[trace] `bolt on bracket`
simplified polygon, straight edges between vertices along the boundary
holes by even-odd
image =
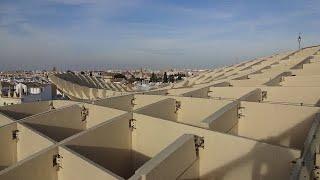
[[[244,111],[245,107],[238,107],[238,118],[244,117],[245,115],[243,113],[243,109]]]
[[[196,152],[197,155],[199,155],[199,150],[200,148],[204,149],[204,137],[199,137],[201,136],[194,135],[194,140]]]
[[[57,154],[53,155],[53,167],[56,167],[56,170],[59,171],[62,167],[62,158],[63,158],[60,154]]]
[[[83,106],[82,105],[81,115],[81,119],[82,123],[84,121],[86,121],[87,117],[89,114],[89,110]]]
[[[138,105],[136,104],[135,103],[136,98],[132,98],[134,99],[131,99],[131,102],[132,106]]]
[[[132,130],[136,129],[136,122],[135,124],[136,120],[137,119],[130,119],[129,122],[129,128]]]
[[[181,101],[176,101],[175,106],[175,112],[176,114],[178,110],[181,109]]]
[[[12,140],[14,140],[18,141],[19,139],[19,132],[21,131],[17,130],[13,130],[12,133]]]
[[[262,91],[261,94],[261,101],[265,100],[267,97],[267,91]]]

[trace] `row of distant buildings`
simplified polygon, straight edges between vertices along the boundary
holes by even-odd
[[[55,85],[50,82],[48,78],[50,71],[13,71],[11,72],[0,72],[0,106],[7,105],[16,104],[26,102],[42,101],[55,99],[57,98],[57,94],[63,96],[63,93],[60,94]],[[76,73],[96,77],[101,79],[105,82],[110,84],[114,86],[125,86],[135,91],[143,91],[158,88],[166,85],[166,83],[163,84],[164,73],[169,77],[175,75],[179,74],[183,74],[183,77],[187,76],[188,77],[193,75],[199,73],[199,71],[187,70],[176,70],[172,69],[165,71],[155,71],[142,68],[138,70],[119,70],[97,71],[81,71],[77,72],[73,71],[66,71],[72,73]],[[57,73],[56,68],[50,72]]]
[[[55,86],[51,84],[47,78],[47,74],[44,72],[28,72],[22,71],[20,72],[9,72],[0,74],[0,106],[6,105],[15,104],[26,102],[31,102],[38,101],[49,100],[53,99],[56,95],[56,91]]]

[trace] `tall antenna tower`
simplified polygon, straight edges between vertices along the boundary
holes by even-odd
[[[298,38],[298,43],[299,51],[301,48],[301,40],[302,40],[301,36],[301,32],[300,31]]]

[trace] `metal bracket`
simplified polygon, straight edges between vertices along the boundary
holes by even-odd
[[[238,107],[238,118],[244,117],[245,115],[243,113],[243,109],[244,111],[245,107]]]
[[[53,167],[56,167],[57,172],[58,171],[62,168],[61,163],[62,165],[62,158],[63,158],[60,154],[57,154],[53,155]]]
[[[175,109],[175,113],[177,113],[178,110],[181,109],[181,101],[176,101]]]
[[[130,119],[129,122],[129,128],[132,130],[136,129],[136,122],[135,124],[136,120],[137,119]]]
[[[267,91],[262,91],[261,94],[262,101],[267,98]]]
[[[134,99],[131,99],[131,103],[133,107],[134,106],[136,105],[135,102],[136,98],[132,98]]]
[[[201,136],[194,135],[194,140],[196,152],[197,155],[199,155],[199,148],[205,149],[204,148],[204,137],[199,137]]]
[[[81,115],[81,119],[82,123],[84,121],[86,121],[86,119],[89,114],[89,110],[83,106],[82,105]]]
[[[19,132],[21,131],[17,130],[13,130],[12,133],[12,140],[14,140],[18,141],[19,139]]]

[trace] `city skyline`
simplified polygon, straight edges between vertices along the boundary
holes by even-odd
[[[133,0],[129,1],[75,0],[32,0],[28,1],[12,0],[2,0],[0,4],[0,53],[1,65],[0,70],[27,69],[51,69],[55,66],[61,69],[84,69],[119,68],[123,69],[144,67],[153,68],[166,68],[170,67],[185,68],[211,68],[216,66],[234,63],[279,52],[298,49],[297,39],[299,32],[302,32],[302,46],[314,45],[319,43],[317,37],[320,26],[318,19],[320,15],[320,2],[312,0],[308,1],[295,0],[289,1],[258,2],[254,1],[221,2],[213,1],[153,1]]]

